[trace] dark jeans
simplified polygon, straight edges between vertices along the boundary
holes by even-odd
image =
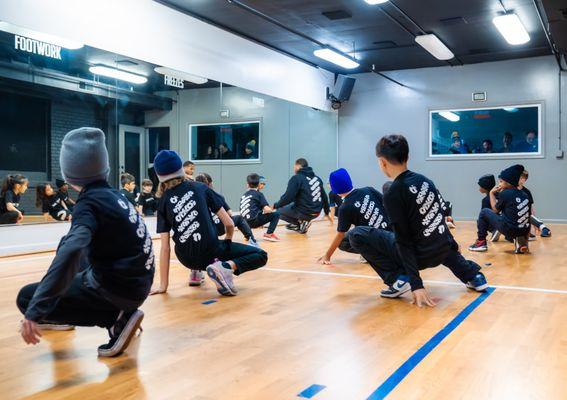
[[[345,236],[339,245],[339,249],[342,251],[355,254],[359,254],[352,246],[350,243],[350,237],[352,233],[352,229],[351,231],[346,232]]]
[[[504,235],[508,239],[513,239],[517,237],[529,235],[529,229],[522,231],[514,229],[510,229],[508,225],[505,222],[504,217],[494,212],[493,210],[485,208],[481,210],[477,221],[478,239],[481,240],[485,240],[487,236],[488,231],[492,231],[497,230]]]
[[[272,234],[275,231],[280,218],[280,213],[277,211],[273,211],[275,212],[264,214],[259,214],[256,218],[248,220],[248,223],[251,228],[256,228],[261,227],[268,223],[269,225],[267,231],[268,234]]]
[[[66,293],[59,300],[56,307],[42,322],[61,324],[67,324],[79,326],[97,326],[105,328],[110,328],[115,322],[121,310],[95,290],[86,286],[83,278],[83,274],[79,273],[75,277]],[[24,286],[17,295],[17,305],[20,311],[24,314],[40,282]]]
[[[232,261],[236,264],[237,268],[235,275],[239,275],[245,272],[257,269],[267,264],[268,256],[264,250],[251,246],[233,242],[229,242],[225,240],[220,240],[216,249],[210,254],[204,255],[198,259],[197,258],[189,260],[184,257],[176,251],[177,256],[180,262],[187,268],[199,270],[203,270],[216,259],[223,261]]]
[[[296,208],[294,203],[293,203],[278,209],[281,219],[291,224],[298,225],[303,221],[309,221],[316,218],[319,214],[305,214],[301,212]]]
[[[240,230],[246,239],[247,240],[254,239],[254,236],[249,224],[247,222],[241,215],[233,215],[231,217],[233,221],[236,228]],[[222,223],[216,224],[217,234],[219,236],[225,235],[226,231],[224,225]]]
[[[392,285],[400,275],[405,275],[406,272],[403,265],[403,261],[399,253],[396,245],[394,233],[380,229],[368,227],[357,227],[349,232],[350,243],[353,249],[362,255],[387,285]],[[447,252],[439,255],[438,259],[425,262],[418,261],[419,269],[423,269],[437,266],[442,264],[449,268],[454,275],[464,283],[471,281],[480,270],[480,266],[472,261],[466,260],[458,251],[458,246],[455,241],[453,245]]]
[[[0,214],[0,224],[13,224],[17,223],[18,217],[19,216],[18,212],[14,211],[7,211],[7,212]]]

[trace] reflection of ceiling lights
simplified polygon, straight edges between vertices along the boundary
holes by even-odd
[[[509,112],[513,113],[518,111],[518,108],[510,107],[504,107],[503,109],[508,112]]]
[[[439,60],[449,60],[455,57],[450,49],[446,45],[442,43],[436,35],[432,34],[426,34],[426,35],[415,36],[415,41],[432,55]]]
[[[102,65],[90,66],[89,71],[94,74],[108,77],[124,81],[135,84],[142,84],[148,82],[146,77],[129,72],[111,67]]]
[[[524,44],[530,41],[530,37],[528,33],[517,15],[513,13],[509,14],[503,15],[494,18],[493,23],[500,32],[507,42],[512,45],[519,45]]]
[[[84,47],[82,43],[62,38],[52,35],[24,28],[2,21],[0,21],[0,30],[16,35],[25,37],[65,48],[67,49],[74,50]]]
[[[365,0],[365,2],[371,5],[373,5],[385,3],[390,0]]]
[[[209,79],[198,76],[166,67],[155,67],[154,70],[157,73],[174,77],[184,81],[188,81],[197,84],[203,84],[208,82]]]
[[[323,49],[318,49],[313,52],[314,55],[325,60],[340,66],[346,69],[350,69],[357,68],[360,64],[353,59],[332,49],[328,48],[321,48]]]
[[[446,119],[451,121],[454,122],[458,122],[460,119],[459,115],[449,111],[443,111],[439,112],[439,114]]]

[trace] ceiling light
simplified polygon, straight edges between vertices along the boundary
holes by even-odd
[[[340,66],[346,69],[350,69],[357,68],[360,64],[353,59],[332,49],[328,48],[321,48],[323,49],[318,49],[314,51],[314,55],[325,60]]]
[[[142,84],[147,82],[147,78],[143,76],[122,70],[102,65],[90,66],[89,70],[91,73],[108,77],[136,84]]]
[[[427,34],[425,35],[416,36],[415,41],[426,50],[430,53],[436,58],[440,60],[449,60],[455,57],[450,49],[442,43],[436,35],[432,34]]]
[[[497,28],[508,43],[512,45],[517,45],[524,44],[530,41],[530,37],[517,15],[512,13],[496,17],[493,19],[493,23]]]
[[[184,81],[188,81],[197,84],[203,84],[208,82],[209,79],[198,76],[166,67],[155,67],[154,70],[157,73],[164,75],[166,75],[177,78]]]
[[[0,30],[16,35],[21,36],[28,38],[37,40],[41,42],[47,43],[71,50],[75,50],[84,47],[82,43],[62,38],[52,35],[45,33],[40,32],[17,26],[0,20]]]
[[[382,4],[387,2],[390,0],[365,0],[365,2],[371,5],[372,5]]]
[[[451,121],[453,122],[457,122],[460,120],[460,116],[452,112],[448,111],[442,111],[438,113],[446,119]]]

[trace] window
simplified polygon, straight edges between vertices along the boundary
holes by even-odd
[[[472,157],[492,158],[537,157],[542,156],[541,105],[518,105],[494,108],[486,108],[451,110],[440,110],[430,111],[430,135],[429,158],[449,158]]]
[[[210,163],[227,161],[240,162],[260,162],[260,121],[249,121],[249,122],[214,124],[190,125],[189,129],[190,137],[190,153],[192,161],[212,162]]]
[[[158,152],[162,150],[170,150],[170,127],[149,127],[148,130],[148,159],[151,164]]]

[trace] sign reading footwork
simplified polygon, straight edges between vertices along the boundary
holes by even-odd
[[[55,59],[62,60],[61,53],[62,47],[37,40],[17,35],[15,35],[14,44],[15,49],[38,55]]]

